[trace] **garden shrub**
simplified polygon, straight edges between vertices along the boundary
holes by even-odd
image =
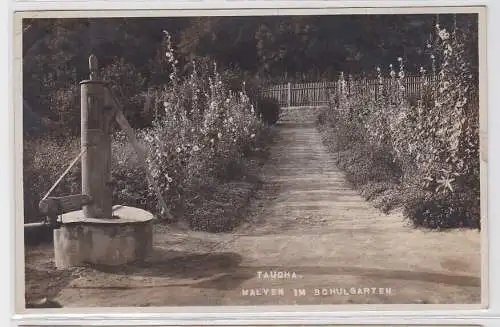
[[[113,134],[112,141],[111,178],[111,184],[113,191],[113,203],[120,204],[124,204],[144,209],[150,211],[156,209],[156,198],[149,191],[149,187],[146,168],[137,156],[135,151],[123,131],[119,130]],[[138,137],[139,141],[143,141],[142,133],[138,133]]]
[[[151,194],[156,193],[156,187],[160,188],[160,196],[167,201],[175,216],[193,220],[194,215],[185,215],[187,198],[203,185],[237,179],[244,173],[244,158],[262,141],[261,137],[265,128],[264,124],[258,120],[254,108],[245,92],[241,91],[237,93],[229,90],[215,64],[207,65],[206,61],[198,62],[193,61],[191,74],[184,79],[177,75],[177,64],[171,44],[169,34],[167,33],[166,51],[167,61],[170,66],[170,82],[161,94],[164,113],[154,123],[153,127],[144,133],[145,146],[149,149],[147,160]],[[156,211],[161,218],[168,218],[164,208],[158,207]],[[213,220],[218,216],[214,213]]]
[[[101,79],[112,82],[111,87],[114,93],[119,99],[125,115],[133,128],[141,128],[150,126],[153,119],[153,113],[150,108],[144,107],[145,99],[143,94],[146,84],[146,80],[133,64],[126,62],[124,58],[115,58],[112,62],[101,70]]]
[[[39,221],[40,217],[38,207],[39,202],[53,184],[65,170],[71,161],[78,155],[80,146],[78,138],[64,138],[47,137],[43,138],[26,138],[23,142],[23,182],[24,210],[25,222]],[[79,164],[75,166],[52,192],[51,196],[62,196],[72,194],[79,194],[81,190],[80,174],[81,170]]]
[[[421,194],[411,198],[404,206],[404,213],[415,226],[436,229],[443,229],[460,227],[463,228],[480,228],[480,207],[479,198],[470,198],[470,193],[464,192],[456,192],[458,193],[432,195],[426,194]]]
[[[278,101],[272,98],[265,97],[261,97],[256,100],[256,110],[257,114],[266,124],[273,125],[279,120],[280,116],[280,110],[281,108]]]

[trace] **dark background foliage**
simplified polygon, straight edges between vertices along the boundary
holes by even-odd
[[[26,132],[34,132],[33,125],[64,134],[71,132],[78,135],[79,121],[77,113],[79,91],[78,82],[88,77],[87,57],[92,53],[97,56],[106,76],[124,88],[121,92],[128,97],[123,99],[126,112],[135,128],[147,124],[149,113],[144,113],[143,99],[137,98],[139,93],[166,84],[170,73],[165,62],[164,39],[162,31],[167,29],[172,35],[174,49],[180,62],[181,73],[189,71],[191,59],[203,57],[217,62],[222,70],[230,68],[247,77],[258,78],[262,86],[266,82],[331,80],[336,78],[340,70],[352,75],[373,72],[375,66],[386,67],[401,55],[410,66],[405,68],[416,73],[421,65],[428,66],[430,59],[423,44],[431,42],[436,22],[451,28],[454,23],[452,15],[351,15],[344,16],[201,17],[148,18],[58,19],[25,19],[23,38],[23,95],[29,112]],[[470,36],[468,40],[473,64],[477,66],[477,15],[457,15],[456,22],[458,28],[467,29]]]

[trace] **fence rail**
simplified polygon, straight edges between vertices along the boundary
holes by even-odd
[[[277,100],[282,106],[322,105],[329,102],[331,93],[338,89],[338,81],[326,81],[322,82],[302,83],[292,83],[273,85],[268,87],[263,90],[263,95]],[[380,84],[378,79],[346,79],[345,83],[346,90],[348,95],[355,94],[375,94],[377,97]],[[418,95],[422,89],[425,83],[433,84],[437,82],[437,78],[429,76],[424,78],[420,76],[406,76],[401,84],[405,88],[401,91],[405,97],[409,97]],[[399,85],[397,80],[389,78],[383,78],[382,82],[384,90],[397,90]]]

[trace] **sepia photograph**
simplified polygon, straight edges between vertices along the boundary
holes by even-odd
[[[334,305],[339,308],[357,305],[414,305],[416,309],[437,305],[486,307],[486,160],[486,87],[484,6],[394,10],[320,11],[288,11],[254,14],[243,11],[203,12],[197,15],[115,12],[107,16],[93,13],[17,13],[15,19],[21,70],[18,74],[19,100],[16,109],[18,162],[22,180],[15,191],[18,201],[16,220],[20,287],[24,308],[36,310],[76,308]]]

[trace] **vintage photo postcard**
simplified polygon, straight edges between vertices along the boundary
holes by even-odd
[[[17,206],[17,311],[26,313],[65,312],[119,308],[163,311],[183,308],[249,307],[261,312],[270,306],[293,310],[320,306],[329,310],[382,308],[386,309],[479,308],[487,307],[486,114],[485,7],[431,7],[378,9],[253,10],[58,12],[15,12],[15,54]]]

